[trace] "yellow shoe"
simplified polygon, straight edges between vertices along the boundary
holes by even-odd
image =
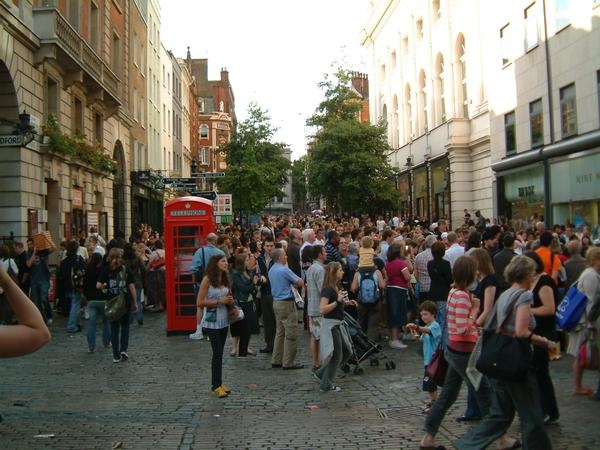
[[[220,386],[212,391],[218,398],[223,398],[228,396],[228,392],[221,386]]]
[[[231,391],[227,386],[222,384],[220,387],[225,390],[225,391],[228,395]]]

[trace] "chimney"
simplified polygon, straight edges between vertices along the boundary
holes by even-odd
[[[222,68],[221,71],[221,81],[229,83],[228,72],[226,68]]]

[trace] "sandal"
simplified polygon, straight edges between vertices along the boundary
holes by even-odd
[[[581,395],[590,396],[594,394],[594,393],[593,389],[589,388],[583,388],[580,390],[576,390],[574,391],[574,395]]]

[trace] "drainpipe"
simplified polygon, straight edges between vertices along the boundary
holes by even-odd
[[[546,69],[549,116],[550,136],[550,145],[555,144],[555,134],[552,83],[551,63],[548,38],[548,32],[546,8],[546,0],[542,0],[544,36],[544,41]],[[549,163],[547,158],[543,158],[544,184],[544,210],[545,208],[544,219],[545,225],[547,229],[551,227],[553,223],[550,194],[551,192],[551,184]]]

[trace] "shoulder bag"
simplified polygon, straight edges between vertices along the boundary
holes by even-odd
[[[488,377],[500,380],[509,381],[522,381],[526,378],[531,365],[532,355],[531,345],[528,339],[511,336],[502,333],[502,328],[513,310],[517,301],[526,290],[519,290],[512,298],[505,311],[504,318],[498,322],[497,328],[488,328],[484,330],[481,339],[481,353],[476,363],[477,370]],[[493,312],[495,316],[497,313],[497,305]]]
[[[104,313],[106,317],[109,321],[116,321],[122,318],[127,312],[127,307],[125,293],[119,286],[119,293],[114,297],[110,299],[106,300],[105,304]],[[125,278],[124,269],[122,269],[118,276],[120,281]],[[120,286],[120,282],[117,284]]]
[[[448,367],[448,364],[444,356],[444,350],[439,346],[433,354],[429,363],[427,366],[426,371],[427,376],[438,386],[443,386]]]

